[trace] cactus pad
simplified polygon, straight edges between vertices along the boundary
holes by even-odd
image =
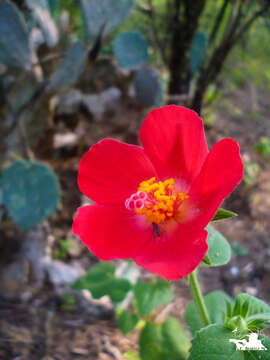
[[[138,32],[124,32],[119,34],[116,38],[113,44],[113,48],[114,54],[120,66],[126,69],[134,68],[144,63],[144,64],[148,62],[148,45],[146,39]]]
[[[159,78],[158,72],[152,68],[145,67],[140,69],[136,73],[134,83],[135,92],[136,98],[139,104],[144,107],[149,107],[155,105],[156,102],[161,91],[160,89]]]
[[[55,174],[50,167],[43,164],[29,161],[17,161],[11,166],[5,169],[2,175],[3,203],[6,207],[11,217],[22,230],[27,230],[37,225],[50,216],[56,209],[59,197],[59,185]]]
[[[58,42],[59,37],[58,30],[50,13],[49,5],[48,4],[46,0],[26,0],[27,6],[30,8],[37,23],[40,28],[46,42],[49,47],[55,47]]]
[[[71,46],[60,64],[51,78],[47,88],[49,92],[57,90],[63,90],[75,84],[79,77],[83,71],[86,63],[88,50],[82,41],[77,41]]]
[[[192,75],[196,73],[199,69],[203,62],[205,58],[207,49],[207,37],[205,33],[203,32],[197,32],[194,36],[192,40],[190,51],[190,71]]]
[[[121,25],[129,14],[133,4],[133,0],[98,0],[100,1],[92,0],[80,0],[82,12],[85,28],[90,36],[96,37],[104,23],[105,25],[105,29],[104,33],[107,34],[116,29],[120,25]]]
[[[30,48],[28,35],[25,23],[23,18],[20,14],[18,10],[11,2],[4,0],[0,0],[0,63],[4,64],[8,67],[16,67],[21,68],[25,70],[30,70],[32,62],[32,56]]]

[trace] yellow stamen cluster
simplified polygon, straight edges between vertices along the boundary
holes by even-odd
[[[148,196],[147,200],[144,204],[144,208],[140,209],[135,209],[136,213],[145,216],[149,222],[159,224],[164,222],[173,218],[177,218],[180,212],[179,208],[183,201],[189,198],[189,196],[180,191],[175,190],[175,182],[173,178],[168,179],[164,181],[156,181],[155,176],[146,181],[141,182],[139,186],[138,191],[144,191]]]

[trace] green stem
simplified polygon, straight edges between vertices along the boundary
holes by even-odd
[[[210,318],[206,307],[202,293],[200,289],[197,277],[196,270],[190,274],[189,277],[189,285],[192,297],[195,303],[203,321],[205,326],[207,326],[211,324]]]

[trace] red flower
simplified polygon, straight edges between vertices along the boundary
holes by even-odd
[[[206,240],[207,236],[206,226],[211,220],[224,198],[230,194],[243,177],[243,166],[240,156],[238,144],[232,139],[221,140],[208,152],[202,121],[194,111],[182,107],[166,106],[150,113],[141,127],[140,136],[143,147],[126,144],[112,139],[105,139],[93,146],[83,157],[79,166],[78,184],[84,194],[96,202],[92,205],[80,207],[74,219],[73,232],[78,235],[88,248],[102,260],[123,259],[131,258],[140,266],[167,279],[178,279],[187,275],[197,267],[204,257],[208,248]]]

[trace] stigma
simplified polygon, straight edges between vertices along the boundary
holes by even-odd
[[[163,181],[157,181],[155,177],[154,177],[140,183],[137,192],[133,194],[125,201],[125,205],[128,210],[133,211],[139,215],[143,215],[151,224],[163,224],[170,220],[178,221],[181,217],[182,210],[181,209],[183,202],[190,197],[182,192],[176,189],[175,185],[175,181],[172,177]]]

